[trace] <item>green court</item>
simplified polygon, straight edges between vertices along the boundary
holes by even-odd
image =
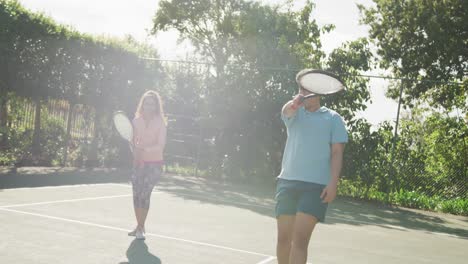
[[[3,263],[219,263],[276,263],[275,254],[276,224],[274,216],[273,183],[264,187],[219,182],[202,178],[166,174],[152,195],[151,208],[147,222],[147,237],[145,241],[134,240],[125,233],[136,225],[133,214],[131,186],[125,181],[126,171],[112,170],[33,169],[24,168],[13,174],[4,169],[1,176],[2,189],[0,193],[0,223],[3,237],[0,248]],[[313,234],[309,249],[309,263],[465,263],[468,244],[468,218],[404,209],[397,209],[341,198],[328,209],[327,222],[318,226]]]

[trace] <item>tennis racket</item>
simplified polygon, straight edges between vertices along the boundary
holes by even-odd
[[[118,111],[113,114],[113,119],[114,125],[116,129],[122,138],[129,142],[132,152],[133,150],[132,144],[133,136],[133,128],[132,124],[124,112],[120,111]]]
[[[298,73],[296,77],[296,81],[299,86],[313,93],[309,95],[302,97],[301,101],[318,96],[323,96],[335,94],[342,91],[346,89],[344,82],[336,75],[332,73],[323,70],[311,69],[304,69]]]

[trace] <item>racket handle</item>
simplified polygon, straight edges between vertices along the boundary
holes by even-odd
[[[301,102],[303,102],[307,99],[319,96],[318,94],[312,94],[305,96],[301,98]]]
[[[300,107],[304,100],[302,99],[305,98],[301,95],[297,95],[295,96],[294,96],[292,100],[291,109],[295,111],[296,110]]]

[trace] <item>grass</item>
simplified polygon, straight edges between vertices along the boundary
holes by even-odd
[[[371,201],[375,201],[388,204],[405,207],[453,214],[458,215],[468,216],[468,199],[466,198],[445,199],[437,196],[430,196],[414,191],[401,190],[388,194],[369,187],[368,191],[360,184],[349,180],[341,179],[338,194],[341,196],[356,198]]]

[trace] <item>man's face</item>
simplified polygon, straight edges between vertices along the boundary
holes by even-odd
[[[304,95],[302,96],[306,96],[312,94],[313,94],[313,93],[301,87],[299,90],[299,94]]]
[[[316,97],[309,98],[303,102],[305,107],[307,107],[316,104],[318,101],[319,103],[320,97],[318,96]],[[299,95],[300,94],[304,96],[311,95],[315,94],[301,87],[299,91]]]

